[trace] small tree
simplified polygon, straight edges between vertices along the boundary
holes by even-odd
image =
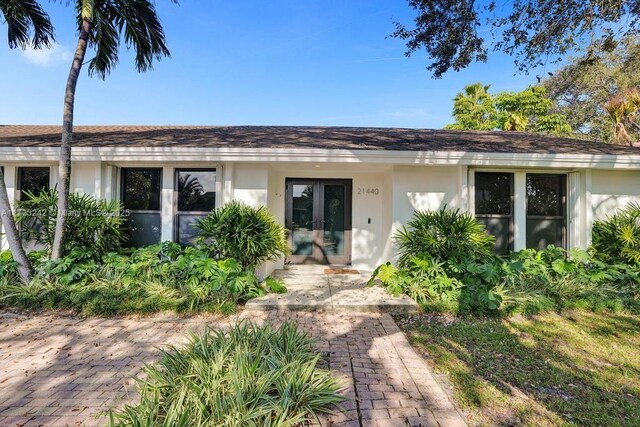
[[[464,87],[463,92],[459,92],[454,99],[453,115],[456,121],[455,123],[446,126],[447,129],[470,130],[492,130],[496,128],[497,114],[493,96],[487,92],[491,86],[480,83],[475,83]]]
[[[494,96],[488,92],[490,86],[476,83],[465,87],[463,92],[458,93],[454,99],[453,115],[456,122],[445,127],[449,129],[470,130],[485,130],[500,129],[506,131],[526,131],[560,135],[567,135],[573,133],[564,115],[551,112],[553,102],[546,97],[546,93],[544,87],[531,87],[519,92],[500,92]]]
[[[20,48],[24,49],[30,46],[36,49],[50,47],[54,37],[54,30],[49,17],[36,0],[0,0],[0,12],[8,28],[8,43],[10,48]],[[32,277],[31,267],[20,239],[13,215],[4,179],[3,172],[0,167],[0,215],[5,234],[14,260],[16,261],[20,278],[25,283],[31,282]]]
[[[62,133],[58,170],[58,196],[56,226],[51,257],[56,259],[62,256],[66,229],[66,218],[69,202],[71,163],[71,153],[75,99],[77,83],[87,50],[95,49],[95,56],[89,61],[88,70],[90,75],[96,74],[103,79],[119,61],[119,49],[122,37],[128,47],[134,47],[136,69],[141,72],[151,69],[154,60],[170,56],[166,43],[164,31],[157,15],[154,2],[150,0],[76,0],[74,5],[77,16],[78,30],[78,39],[76,49],[68,76],[65,92]]]

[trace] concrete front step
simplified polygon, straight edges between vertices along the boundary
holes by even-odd
[[[275,271],[271,277],[283,280],[288,290],[286,294],[270,294],[263,297],[250,300],[245,305],[245,310],[256,311],[269,311],[273,310],[292,311],[363,312],[384,312],[396,314],[415,313],[418,309],[418,305],[406,295],[398,298],[393,297],[384,289],[378,286],[366,287],[369,276],[362,274],[325,274],[326,266],[297,266],[288,266],[284,269]]]

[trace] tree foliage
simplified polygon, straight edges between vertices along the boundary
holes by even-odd
[[[496,126],[496,109],[494,97],[488,93],[490,85],[485,85],[481,83],[475,83],[467,86],[455,96],[454,101],[453,115],[457,121],[453,124],[448,125],[445,127],[449,129],[470,130],[493,130]]]
[[[519,92],[503,92],[493,95],[488,92],[490,86],[479,83],[466,86],[454,99],[453,115],[455,119],[455,123],[445,126],[449,129],[470,130],[487,130],[500,129],[506,131],[524,131],[537,132],[558,135],[570,135],[572,131],[564,115],[552,112],[553,101],[546,97],[546,90],[542,87],[531,87]]]
[[[609,142],[627,142],[624,136],[625,131],[630,139],[639,140],[638,128],[631,123],[638,109],[629,111],[628,107],[633,106],[633,100],[624,94],[640,88],[640,44],[637,37],[627,37],[620,42],[615,49],[609,50],[600,43],[592,44],[585,55],[571,59],[568,63],[542,82],[554,104],[555,112],[566,115],[568,121],[574,130],[587,138]],[[622,123],[623,128],[617,123]]]
[[[619,39],[638,31],[640,15],[640,3],[636,0],[514,0],[510,2],[481,2],[470,0],[408,0],[409,6],[417,12],[413,27],[408,27],[401,23],[396,23],[396,31],[391,35],[406,41],[407,56],[422,50],[426,51],[432,61],[427,68],[438,78],[451,69],[458,71],[475,61],[487,61],[490,48],[514,56],[517,68],[522,72],[550,62],[558,61],[565,55],[580,49],[593,40],[599,40],[603,46],[611,50]]]

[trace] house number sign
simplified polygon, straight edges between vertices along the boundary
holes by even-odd
[[[356,190],[356,194],[359,195],[379,195],[380,191],[379,188],[375,187],[358,187]]]

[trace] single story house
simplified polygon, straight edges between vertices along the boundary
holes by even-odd
[[[523,133],[380,128],[256,126],[210,127],[188,126],[76,126],[73,144],[71,190],[103,198],[121,200],[130,214],[131,244],[140,245],[169,240],[187,242],[193,237],[193,221],[233,199],[255,206],[265,205],[287,228],[293,253],[285,262],[347,264],[367,272],[393,257],[392,234],[410,219],[414,211],[448,206],[472,212],[496,237],[496,251],[503,252],[552,244],[567,248],[589,246],[593,222],[632,201],[640,201],[640,148]],[[55,185],[60,131],[56,126],[8,126],[0,126],[0,164],[3,168],[10,200],[19,200],[25,190],[35,191]],[[283,265],[280,261],[262,267],[263,275]]]

